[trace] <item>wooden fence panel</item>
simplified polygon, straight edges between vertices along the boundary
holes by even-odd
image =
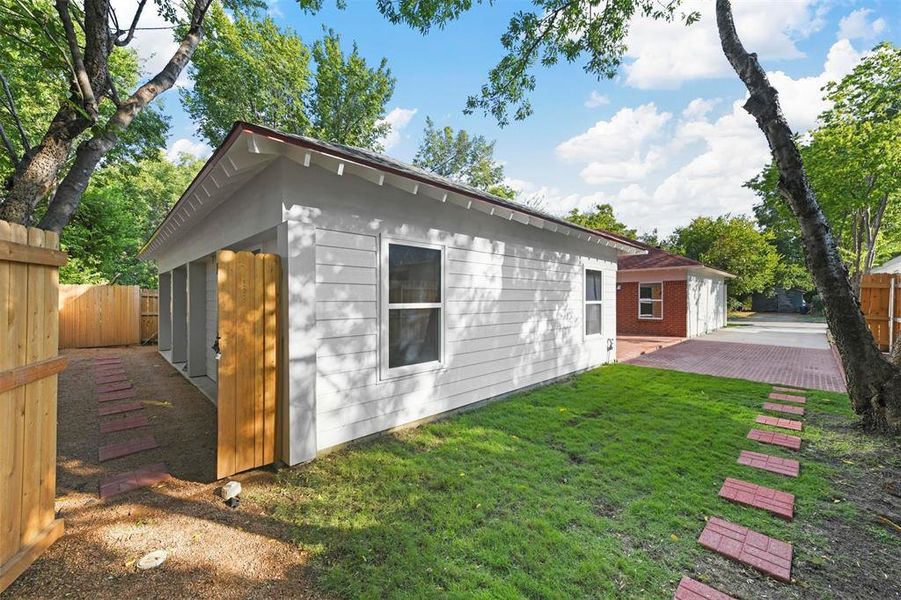
[[[55,518],[57,391],[57,374],[66,367],[66,359],[58,356],[58,266],[65,262],[65,255],[58,251],[58,234],[0,221],[0,368],[0,593],[63,533],[63,521]]]
[[[877,344],[881,350],[888,351],[897,335],[901,335],[901,274],[869,274],[861,276],[860,297],[861,310]]]
[[[59,344],[61,348],[81,348],[139,344],[141,340],[141,294],[139,286],[95,285],[61,285],[60,290],[59,313]]]
[[[141,289],[140,294],[141,299],[140,304],[141,326],[141,342],[145,343],[156,338],[158,334],[159,314],[159,290]]]
[[[276,418],[278,399],[277,359],[279,344],[278,311],[281,275],[278,255],[222,251],[218,255],[218,289],[219,347],[221,355],[218,373],[218,420],[217,473],[219,478],[274,462],[277,441]]]

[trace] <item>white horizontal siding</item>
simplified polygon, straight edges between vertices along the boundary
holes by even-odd
[[[447,245],[445,260],[445,367],[431,372],[379,380],[378,239],[375,235],[316,229],[316,334],[318,338],[316,394],[317,445],[320,449],[595,365],[607,360],[606,339],[615,337],[615,256],[606,261],[593,260],[592,267],[604,271],[604,335],[586,339],[583,335],[583,256],[549,249],[537,249],[518,244],[504,244],[502,253],[491,251],[491,243],[473,244],[481,249]]]

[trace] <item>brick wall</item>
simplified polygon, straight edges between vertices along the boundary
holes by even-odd
[[[643,335],[685,337],[687,333],[687,288],[685,280],[663,281],[663,319],[659,320],[645,319],[638,319],[638,282],[625,282],[617,284],[617,334],[628,335]]]

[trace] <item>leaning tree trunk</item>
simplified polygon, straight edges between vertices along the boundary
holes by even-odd
[[[716,7],[717,24],[723,52],[751,95],[743,107],[754,117],[767,140],[779,172],[779,190],[790,206],[800,225],[807,266],[826,308],[827,322],[841,356],[853,407],[868,428],[895,433],[901,431],[901,370],[886,360],[876,346],[859,307],[859,302],[852,290],[845,267],[840,259],[834,238],[809,182],[791,131],[781,111],[776,91],[771,85],[755,54],[747,53],[736,33],[729,0],[717,0]]]

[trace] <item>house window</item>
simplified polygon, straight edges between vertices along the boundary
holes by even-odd
[[[441,359],[443,308],[442,299],[442,251],[436,248],[403,244],[387,243],[387,346],[386,350],[388,370],[432,363],[440,363]]]
[[[602,326],[602,272],[600,271],[585,269],[585,304],[584,308],[585,320],[585,336],[601,334]]]
[[[639,319],[662,319],[663,311],[662,281],[655,283],[639,283]]]

